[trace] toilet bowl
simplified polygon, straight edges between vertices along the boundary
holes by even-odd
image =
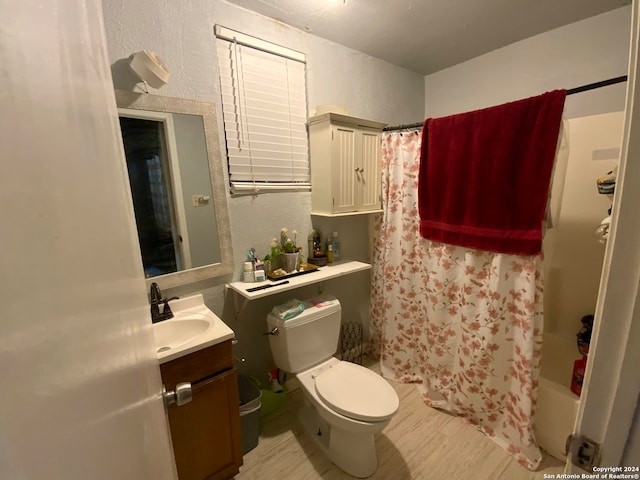
[[[373,474],[377,468],[377,460],[374,435],[379,432],[389,423],[399,406],[398,396],[389,383],[376,373],[362,366],[342,361],[332,356],[336,349],[339,338],[341,307],[336,297],[324,296],[306,300],[304,312],[293,319],[283,320],[271,313],[266,320],[271,332],[276,327],[278,334],[270,336],[270,344],[276,366],[295,375],[304,393],[305,403],[298,415],[306,431],[335,464],[351,475],[364,479]]]
[[[373,474],[377,468],[377,461],[374,436],[386,426],[398,409],[399,403],[395,390],[381,377],[365,367],[341,361],[336,358],[332,358],[319,365],[296,375],[305,394],[306,405],[299,413],[300,420],[308,434],[317,441],[332,461],[346,472],[356,477],[365,478]]]

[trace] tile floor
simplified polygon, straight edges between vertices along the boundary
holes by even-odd
[[[522,466],[503,450],[482,434],[456,417],[428,407],[422,401],[415,385],[390,382],[397,392],[400,399],[400,409],[386,428],[376,438],[379,466],[375,474],[369,479],[392,480],[472,480],[542,480],[545,473],[552,474],[562,473],[564,464],[545,453],[538,471],[532,472]],[[297,417],[297,410],[302,403],[302,391],[298,389],[289,393],[285,406],[261,419],[259,445],[244,456],[244,464],[235,480],[281,480],[354,479],[331,463],[304,431]]]

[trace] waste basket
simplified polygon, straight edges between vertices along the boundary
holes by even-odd
[[[240,417],[242,441],[242,449],[244,455],[258,445],[261,398],[261,391],[249,378],[242,376],[238,376],[238,382],[240,405]]]

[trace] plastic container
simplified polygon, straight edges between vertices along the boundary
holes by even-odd
[[[287,395],[284,386],[280,385],[276,380],[274,381],[270,374],[271,383],[252,376],[251,380],[257,385],[261,392],[261,401],[260,416],[261,418],[277,410],[285,405],[287,399]],[[276,377],[277,377],[277,369],[272,369]]]
[[[287,397],[285,391],[275,392],[271,390],[265,389],[261,389],[261,403],[260,416],[262,417],[271,413],[279,409],[285,405]]]
[[[250,283],[254,282],[254,277],[253,266],[252,262],[248,261],[244,263],[243,280],[246,283]]]
[[[333,232],[333,235],[331,241],[332,248],[333,254],[333,261],[337,261],[341,260],[341,243],[338,236],[338,232]]]
[[[249,378],[242,376],[238,376],[238,384],[240,403],[240,418],[243,454],[245,454],[258,445],[260,412],[261,404],[261,391]]]

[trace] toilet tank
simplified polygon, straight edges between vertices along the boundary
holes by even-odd
[[[304,311],[295,317],[284,321],[271,312],[267,317],[267,324],[270,332],[274,327],[278,327],[278,334],[269,336],[270,345],[274,361],[277,367],[287,372],[296,373],[307,369],[328,359],[336,352],[340,333],[341,307],[340,303],[334,296],[324,295],[304,301],[305,307]]]

